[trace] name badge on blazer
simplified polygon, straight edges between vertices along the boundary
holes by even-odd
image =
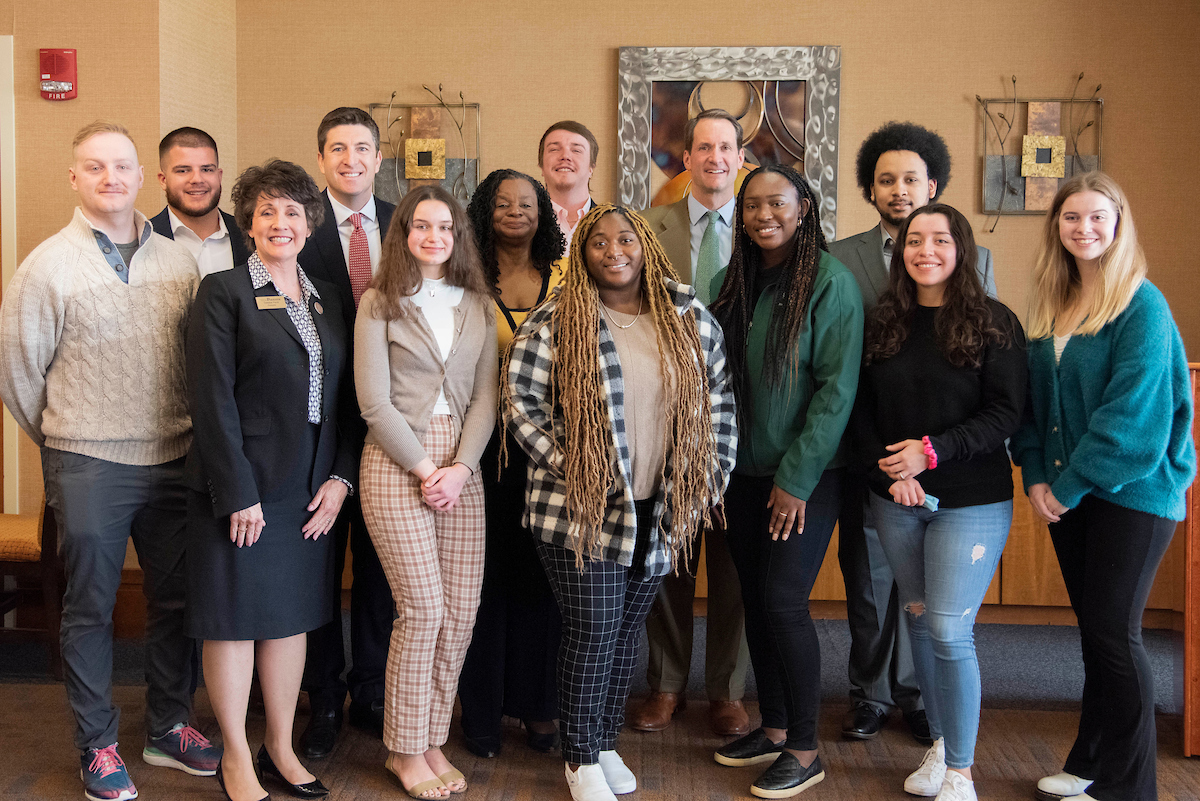
[[[286,308],[286,299],[280,295],[275,295],[271,296],[256,296],[256,300],[257,308],[261,310],[278,309],[282,309]]]

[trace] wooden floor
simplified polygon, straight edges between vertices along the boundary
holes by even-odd
[[[0,792],[5,799],[77,800],[82,797],[77,753],[72,746],[72,725],[62,685],[24,685],[0,685]],[[758,768],[725,768],[712,761],[712,751],[724,742],[707,732],[704,702],[696,702],[665,732],[650,735],[626,730],[618,748],[639,779],[639,790],[628,801],[707,800],[749,798],[748,787]],[[976,784],[981,800],[1031,799],[1037,777],[1059,771],[1078,721],[1074,713],[984,709],[977,753]],[[843,741],[838,734],[844,705],[826,704],[822,711],[821,754],[828,778],[800,796],[807,801],[878,801],[910,798],[900,790],[905,776],[918,765],[924,751],[897,720],[872,742]],[[477,759],[462,748],[455,725],[446,752],[472,784],[463,801],[570,801],[558,755],[537,754],[525,747],[521,729],[507,727],[504,751],[496,760]],[[348,726],[333,756],[309,766],[331,789],[334,801],[406,797],[382,766],[386,752],[381,742]],[[124,711],[120,728],[121,750],[143,799],[222,799],[216,780],[145,765],[139,757],[144,738],[142,689],[137,687],[117,687],[116,700]],[[1200,798],[1200,761],[1180,757],[1180,718],[1162,715],[1159,720],[1159,801],[1193,801]],[[219,736],[203,689],[197,696],[197,723],[208,737]],[[263,722],[261,714],[251,714],[251,743],[261,743]],[[276,799],[285,797],[277,786],[266,785]]]

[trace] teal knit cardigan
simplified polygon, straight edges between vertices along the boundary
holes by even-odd
[[[1009,443],[1013,459],[1021,468],[1026,491],[1035,484],[1048,482],[1056,499],[1068,508],[1075,508],[1087,493],[1120,506],[1179,521],[1186,516],[1185,492],[1196,473],[1196,454],[1192,436],[1193,402],[1183,342],[1164,296],[1148,281],[1143,281],[1125,311],[1094,335],[1071,337],[1056,366],[1053,337],[1030,341],[1028,348],[1031,414]]]

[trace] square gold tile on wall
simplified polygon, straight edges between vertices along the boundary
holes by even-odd
[[[410,138],[405,141],[405,179],[432,179],[441,180],[446,177],[446,143],[444,139],[422,139]]]
[[[1021,176],[1028,177],[1061,178],[1065,176],[1065,140],[1064,136],[1038,135],[1025,135],[1022,141],[1022,153]]]

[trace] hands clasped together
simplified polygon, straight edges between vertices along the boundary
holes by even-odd
[[[329,479],[323,483],[307,508],[313,515],[301,529],[305,539],[315,539],[329,532],[335,522],[349,490],[346,484],[336,479]],[[261,503],[257,503],[252,506],[230,514],[230,539],[237,547],[250,546],[257,542],[265,526]]]

